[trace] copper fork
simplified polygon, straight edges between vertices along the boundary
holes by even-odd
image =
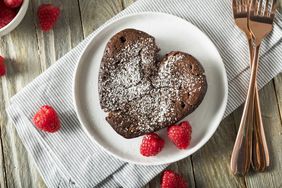
[[[245,127],[247,125],[252,125],[254,122],[253,114],[254,110],[255,86],[258,66],[259,52],[260,44],[267,34],[271,32],[275,13],[276,11],[276,0],[251,0],[248,12],[249,12],[248,27],[249,30],[253,39],[253,55],[251,73],[250,81],[247,96],[241,121],[239,131],[241,127]],[[244,173],[248,172],[249,164],[243,166],[237,163],[241,162],[240,158],[246,153],[249,153],[251,157],[251,152],[250,148],[245,148],[249,151],[244,151],[240,150],[242,146],[240,142],[236,142],[240,136],[238,133],[234,147],[233,152],[239,152],[238,158],[231,158],[231,169],[233,169],[233,172],[238,172],[242,171]],[[264,156],[269,165],[269,156],[268,151]],[[241,130],[241,134],[249,134],[244,136],[251,137],[250,133],[245,132]],[[262,164],[256,163],[253,164],[260,166]],[[255,159],[261,160],[261,158],[255,158]],[[242,169],[238,169],[237,167],[242,167]],[[258,149],[256,146],[253,148]],[[267,162],[265,163],[267,166]]]
[[[254,111],[254,115],[253,124],[248,125],[246,124],[241,124],[238,133],[235,145],[240,147],[234,147],[231,158],[231,171],[235,174],[239,174],[244,175],[249,169],[251,160],[254,170],[263,171],[267,165],[269,167],[269,158],[264,156],[268,156],[268,148],[266,142],[263,126],[259,101],[259,97],[256,83],[255,82]],[[244,32],[248,40],[250,55],[250,62],[254,61],[253,60],[253,38],[252,34],[249,29],[248,22],[250,0],[233,0],[233,14],[236,25]],[[252,131],[254,135],[252,140]]]
[[[273,27],[273,23],[278,4],[277,0],[252,0],[250,5],[249,14],[249,28],[253,36],[254,51],[254,55],[253,64],[251,75],[251,81],[249,87],[248,95],[247,100],[250,95],[250,101],[254,99],[251,98],[254,97],[254,90],[253,88],[256,81],[257,69],[258,69],[259,51],[260,45],[263,39],[271,32]],[[262,126],[258,127],[256,125],[257,131],[256,129],[254,138],[262,137],[263,139],[260,145],[259,142],[255,142],[255,145],[253,145],[253,152],[255,152],[252,158],[252,163],[256,170],[264,171],[265,167],[269,166],[269,152],[261,152],[261,148],[267,148],[267,146],[265,138],[264,131],[259,131],[258,129],[264,130]],[[246,110],[246,116],[248,116],[248,110]],[[247,109],[246,105],[245,106]],[[250,109],[251,111],[251,106]]]

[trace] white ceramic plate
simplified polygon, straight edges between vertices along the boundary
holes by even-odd
[[[193,25],[185,20],[174,16],[162,13],[142,13],[128,16],[121,18],[105,27],[93,38],[86,48],[79,61],[74,76],[74,102],[79,119],[84,129],[93,140],[108,152],[122,160],[138,164],[149,165],[154,165],[165,164],[177,161],[191,155],[204,145],[214,133],[218,126],[223,116],[227,102],[227,78],[223,62],[216,48],[206,35]],[[162,55],[173,50],[178,50],[192,54],[195,57],[201,62],[206,72],[208,88],[205,98],[198,108],[191,114],[185,118],[192,126],[193,130],[191,144],[189,148],[185,150],[178,150],[168,139],[166,135],[166,128],[157,133],[165,140],[165,147],[157,156],[151,157],[144,157],[139,152],[139,148],[142,138],[126,139],[117,134],[105,120],[106,115],[101,108],[99,103],[98,88],[98,75],[100,64],[106,44],[113,35],[126,28],[135,28],[146,32],[155,37],[157,45],[161,48]]]

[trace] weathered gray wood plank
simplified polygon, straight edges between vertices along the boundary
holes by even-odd
[[[189,188],[191,188],[195,187],[193,174],[193,170],[191,162],[191,158],[189,157],[176,163],[171,164],[167,169],[170,170],[172,170],[182,175],[184,179],[188,182],[189,182]],[[146,187],[151,188],[159,188],[161,183],[162,172],[159,175],[155,177],[152,181],[147,184]]]
[[[104,1],[98,0],[87,1],[83,0],[79,0],[80,6],[82,25],[85,38],[86,37],[101,25],[111,18],[123,9],[123,4],[122,0],[102,0]]]
[[[63,5],[61,9],[61,14],[54,28],[50,31],[46,33],[41,31],[37,26],[36,28],[37,34],[38,46],[40,61],[43,71],[47,68],[58,59],[68,52],[71,49],[76,46],[79,42],[83,40],[83,34],[81,24],[80,16],[80,12],[77,0],[65,0],[59,2]],[[39,1],[34,1],[34,5],[35,9],[42,3],[46,2],[41,0]]]
[[[196,187],[194,174],[193,170],[194,172],[192,161],[192,157],[188,157],[188,158],[182,160],[178,162],[177,163],[177,168],[178,166],[177,172],[179,172],[184,178],[188,183],[190,188]]]
[[[1,131],[1,127],[3,127],[5,122],[4,120],[5,120],[2,113],[4,110],[5,105],[3,100],[1,100],[0,104],[0,188],[5,187],[6,185],[5,163],[3,149],[2,136],[1,138],[2,133]],[[0,99],[4,98],[3,97],[3,95],[2,88],[3,88],[2,83],[0,78]]]
[[[244,180],[243,178],[233,176],[230,171],[229,167],[230,157],[235,139],[236,134],[235,136],[234,120],[232,116],[229,116],[223,120],[215,134],[204,147],[194,154],[192,158],[196,183],[196,187],[212,187],[210,188],[219,187],[245,187]]]
[[[7,63],[8,67],[8,75],[2,79],[2,91],[3,95],[1,98],[5,109],[8,105],[9,99],[26,84],[37,75],[41,72],[40,67],[35,64],[38,60],[37,51],[37,45],[34,28],[33,21],[34,14],[30,6],[25,18],[18,28],[15,31],[1,39],[1,53],[8,59]],[[41,181],[41,179],[30,178],[35,174],[31,174],[30,168],[34,168],[34,165],[30,165],[28,161],[28,157],[19,137],[18,137],[14,127],[8,120],[6,115],[5,110],[1,111],[4,123],[1,126],[1,136],[2,140],[5,165],[6,181],[8,187],[32,187],[33,182]]]
[[[137,0],[122,0],[123,4],[123,8],[125,8],[129,6],[134,2]]]
[[[277,101],[280,115],[281,121],[282,119],[282,73],[280,73],[274,80],[275,91],[276,93]]]
[[[5,170],[7,185],[9,187],[29,187],[31,188],[46,187],[32,160],[30,160],[13,126],[8,122],[4,109],[8,106],[8,102],[10,98],[28,83],[42,72],[63,55],[80,42],[83,38],[83,34],[81,25],[79,9],[77,0],[68,1],[70,0],[61,1],[62,9],[60,18],[53,31],[44,34],[38,29],[37,24],[36,12],[38,5],[46,1],[34,1],[36,0],[30,2],[30,7],[24,20],[18,28],[9,35],[1,38],[0,53],[11,59],[8,63],[9,71],[8,76],[3,78],[1,90],[2,89],[0,97],[3,102],[4,107],[1,102],[1,116],[3,113],[3,124],[1,121],[1,136],[3,143],[3,149],[5,165]],[[0,172],[0,179],[2,176]]]

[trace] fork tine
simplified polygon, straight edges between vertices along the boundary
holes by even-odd
[[[258,5],[258,15],[263,15],[263,5],[262,7],[263,3],[263,0],[259,0],[257,7]]]
[[[249,1],[250,0],[243,0],[243,4],[242,2],[244,10],[244,11],[248,11]]]
[[[271,14],[275,14],[276,10],[278,6],[278,4],[277,0],[272,0],[271,9]]]
[[[259,15],[260,11],[259,13],[259,9],[260,7],[259,8],[260,0],[256,0],[256,15]]]
[[[236,0],[232,0],[232,7],[235,7],[236,5]]]
[[[254,11],[255,15],[257,12],[257,0],[251,0],[250,6],[250,10]]]
[[[265,7],[264,15],[267,16],[269,16],[269,0],[266,0]]]
[[[238,13],[237,12],[237,2],[238,1],[234,0],[232,1],[233,13],[234,14]]]
[[[242,0],[237,0],[237,6],[239,10],[239,12],[242,12]]]
[[[247,0],[247,10],[249,10],[249,8],[252,2],[252,0]]]
[[[255,14],[258,15],[259,15],[259,0],[255,0]]]

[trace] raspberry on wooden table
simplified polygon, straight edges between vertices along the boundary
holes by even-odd
[[[189,146],[191,139],[192,128],[188,122],[187,121],[183,121],[185,122],[182,122],[178,125],[173,125],[169,127],[168,126],[167,132],[168,130],[168,136],[171,141],[175,144],[177,148],[181,149],[185,149]]]
[[[171,170],[165,170],[162,177],[161,184],[161,188],[188,188],[188,183],[178,174]]]
[[[44,31],[48,31],[53,28],[53,27],[58,19],[58,18],[60,14],[60,9],[57,7],[51,4],[43,4],[38,7],[37,15],[38,15],[39,24],[40,28]]]
[[[58,131],[60,128],[60,121],[56,111],[55,110],[55,109],[50,106],[46,105],[44,106],[42,106],[38,112],[37,112],[33,118],[33,122],[38,129],[48,132],[52,133]]]
[[[144,136],[140,147],[140,153],[144,156],[154,156],[158,154],[162,149],[163,148],[165,143],[163,139],[159,137],[156,133],[151,133]]]

